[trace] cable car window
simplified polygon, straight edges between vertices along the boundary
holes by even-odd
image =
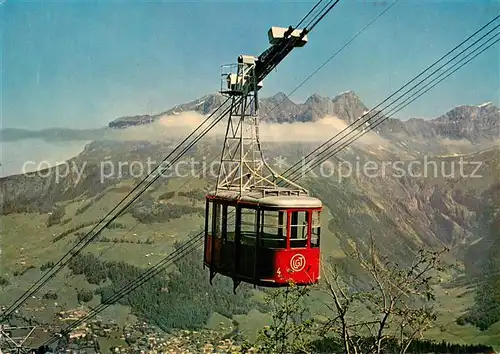
[[[206,231],[208,235],[212,236],[212,231],[213,219],[212,221],[213,215],[213,203],[209,201],[206,205],[206,207],[208,210],[208,214],[206,214],[207,221],[208,221],[206,225],[207,229]]]
[[[313,211],[312,214],[312,223],[311,228],[312,226],[311,241],[311,247],[317,248],[320,244],[320,232],[321,228],[320,215],[320,211]]]
[[[240,208],[241,216],[240,228],[241,234],[241,240],[242,244],[255,245],[256,236],[257,232],[257,210],[245,208]]]
[[[262,247],[267,248],[286,248],[286,228],[287,226],[286,213],[282,211],[263,211],[263,221],[262,228],[261,241]]]
[[[307,219],[308,221],[308,216],[306,211],[296,211],[291,213],[291,225],[290,246],[293,248],[301,248],[306,247],[307,243],[308,224]]]
[[[214,236],[218,238],[222,237],[221,236],[222,220],[222,208],[220,204],[214,203]]]
[[[221,221],[221,236],[224,242],[227,241],[227,212],[228,206],[226,205],[222,205]]]
[[[226,218],[227,228],[227,240],[232,242],[235,240],[236,226],[236,218],[235,207],[233,206],[227,206],[227,214]]]

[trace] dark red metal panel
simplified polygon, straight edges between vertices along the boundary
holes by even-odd
[[[312,284],[318,282],[319,276],[320,254],[319,249],[307,249],[294,249],[282,251],[276,254],[276,276],[275,280],[278,282],[286,283],[290,280],[297,284],[301,285]]]

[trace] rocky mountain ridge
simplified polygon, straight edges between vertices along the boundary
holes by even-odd
[[[376,132],[385,137],[416,137],[429,138],[442,137],[456,140],[465,139],[475,142],[483,139],[495,140],[500,138],[500,109],[489,102],[478,106],[466,105],[455,107],[441,116],[431,119],[414,118],[404,121],[397,119],[389,118],[382,124],[375,128]],[[328,115],[333,115],[348,123],[352,123],[368,111],[369,109],[353,91],[346,91],[332,98],[313,94],[303,103],[296,103],[291,100],[282,92],[260,100],[260,114],[263,121],[278,123],[307,122],[314,122]],[[145,115],[130,117],[121,117],[109,123],[109,128],[124,128],[151,123],[166,115],[174,115],[188,111],[192,111],[205,115],[213,113],[226,99],[219,93],[204,96],[194,101],[176,106],[162,113],[155,115]],[[379,121],[384,117],[382,112],[375,111],[369,114],[377,115],[374,120]]]

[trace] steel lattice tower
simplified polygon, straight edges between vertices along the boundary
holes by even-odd
[[[297,194],[308,194],[307,190],[277,174],[267,163],[261,148],[259,136],[259,118],[258,113],[259,109],[258,92],[262,85],[258,78],[255,70],[258,59],[252,56],[240,55],[237,64],[223,66],[221,94],[231,97],[231,104],[220,164],[216,188],[216,192],[227,191],[238,192],[239,196],[248,191],[262,191],[283,189],[283,187],[279,188],[277,184],[280,180],[286,182],[289,192]]]

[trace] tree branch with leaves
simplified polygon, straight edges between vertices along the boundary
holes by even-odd
[[[306,286],[298,286],[291,282],[287,288],[272,292],[266,296],[265,301],[267,305],[271,306],[272,320],[271,325],[267,326],[259,332],[256,345],[258,352],[267,353],[310,353],[310,343],[312,342],[313,326],[313,320],[305,301],[310,293],[310,288]]]
[[[431,282],[433,278],[442,268],[440,264],[441,257],[447,249],[438,251],[420,250],[416,253],[411,263],[407,265],[401,265],[382,255],[376,248],[372,236],[365,256],[356,244],[353,256],[368,276],[368,289],[356,289],[342,281],[339,270],[334,267],[330,267],[324,277],[325,286],[323,290],[333,300],[327,306],[334,315],[327,323],[323,329],[323,335],[332,334],[340,339],[343,343],[345,353],[382,353],[387,346],[396,344],[400,354],[405,354],[414,339],[422,336],[425,331],[431,327],[436,318],[434,303],[435,298]]]

